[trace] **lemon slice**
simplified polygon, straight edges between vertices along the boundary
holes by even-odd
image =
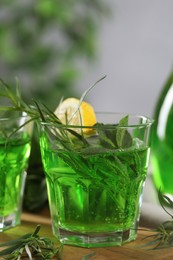
[[[79,126],[93,126],[96,122],[96,116],[93,107],[88,103],[84,101],[81,102],[81,104],[80,104],[80,100],[76,98],[67,98],[58,106],[54,113],[61,121],[64,124]],[[83,131],[83,133],[88,134],[92,134],[94,130],[89,128],[84,128]]]

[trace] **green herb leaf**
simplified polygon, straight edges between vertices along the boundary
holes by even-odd
[[[107,124],[98,123],[95,125],[98,133],[99,135],[100,142],[102,146],[108,149],[123,148],[127,148],[131,146],[132,144],[132,138],[128,130],[127,131],[128,121],[129,116],[127,115],[120,120],[118,124],[113,125]]]
[[[95,124],[99,137],[100,143],[103,147],[108,149],[112,149],[117,147],[116,138],[116,127],[112,129],[109,129],[110,125],[101,123],[96,123],[96,126]]]
[[[120,120],[117,128],[116,139],[117,143],[119,148],[126,148],[131,146],[132,144],[132,139],[130,134],[126,128],[124,128],[128,126],[129,115],[128,117],[128,115],[126,116]]]
[[[173,208],[173,201],[167,196],[163,194],[162,195],[161,188],[158,193],[158,195],[159,201],[162,207],[167,214],[173,218],[173,215],[166,210],[165,206],[169,206],[167,207]]]
[[[31,260],[36,258],[37,256],[38,258],[39,259],[44,259],[48,260],[52,258],[53,257],[57,257],[55,258],[60,259],[60,255],[62,247],[61,243],[58,247],[53,246],[55,245],[54,244],[49,238],[45,237],[40,237],[38,234],[40,230],[40,225],[37,225],[37,226],[34,232],[30,234],[27,234],[17,239],[0,244],[0,247],[8,247],[6,248],[0,252],[0,256],[3,256],[5,260],[6,259],[19,260],[23,257],[26,257]]]
[[[119,127],[117,128],[116,139],[118,146],[118,147],[122,147],[123,140],[126,129],[124,128],[123,127],[123,126],[127,126],[128,124],[128,116],[125,117],[120,120],[118,125]]]
[[[163,209],[171,218],[171,220],[163,222],[163,223],[158,226],[158,228],[153,230],[154,234],[149,236],[146,236],[145,239],[148,238],[152,239],[152,240],[145,244],[144,245],[144,246],[154,250],[164,248],[173,247],[173,215],[169,213],[163,204],[165,203],[171,207],[172,209],[173,207],[173,201],[167,196],[161,193],[161,191],[160,189],[158,194],[160,203]]]
[[[132,146],[132,141],[133,143],[132,137],[128,131],[129,130],[125,130],[121,146],[123,148],[127,148]]]

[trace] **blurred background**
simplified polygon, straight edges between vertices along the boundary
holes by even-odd
[[[25,95],[28,99],[34,96],[38,97],[48,103],[54,108],[61,96],[67,97],[73,95],[78,96],[100,77],[107,75],[106,79],[88,95],[87,99],[94,104],[96,110],[119,111],[129,112],[151,116],[157,99],[163,85],[171,69],[173,61],[173,38],[172,29],[173,19],[172,12],[173,0],[154,0],[150,1],[140,0],[133,0],[129,1],[123,0],[69,0],[65,1],[45,0],[32,1],[22,0],[1,0],[0,7],[0,65],[1,77],[14,84],[15,77],[18,77]]]
[[[98,110],[121,111],[147,115],[152,116],[155,104],[162,87],[170,72],[173,64],[173,36],[172,32],[173,18],[172,14],[173,6],[173,0],[168,0],[164,1],[160,0],[144,1],[146,0],[133,0],[129,1],[123,0],[110,0],[105,2],[110,6],[112,12],[112,16],[104,22],[99,32],[98,41],[99,42],[97,54],[97,60],[85,70],[83,79],[78,85],[78,89],[84,90],[91,83],[101,76],[106,74],[107,78],[102,83],[100,88],[95,88],[89,96],[90,100]]]
[[[1,0],[0,5],[0,77],[10,84],[14,85],[16,76],[18,78],[22,89],[24,98],[30,103],[32,97],[39,99],[45,103],[51,108],[55,109],[61,97],[75,96],[79,98],[87,88],[103,76],[108,75],[102,82],[89,93],[86,99],[92,104],[97,111],[118,111],[152,116],[160,92],[172,68],[173,62],[173,14],[173,0],[153,0],[149,1],[143,0],[68,0],[64,1],[58,0]],[[28,183],[26,188],[25,205],[26,209],[33,211],[41,207],[46,201],[45,184],[40,161],[33,155],[40,152],[35,138],[33,138],[33,146],[28,175]],[[45,194],[33,200],[32,193],[37,194]],[[146,186],[152,188],[151,182]],[[40,184],[40,192],[37,191]]]

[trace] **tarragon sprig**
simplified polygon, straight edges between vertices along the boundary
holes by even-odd
[[[26,234],[23,236],[17,239],[13,240],[0,244],[0,247],[5,247],[5,249],[1,250],[0,253],[0,257],[3,257],[3,259],[10,260],[19,260],[25,258],[26,260],[26,258],[30,260],[37,259],[44,260],[42,259],[48,260],[54,258],[52,257],[56,257],[56,259],[61,259],[62,246],[61,244],[57,247],[55,247],[53,242],[47,237],[40,237],[38,234],[40,230],[40,225],[37,225],[37,226],[34,232],[30,234]]]
[[[12,89],[8,84],[1,79],[0,80],[0,97],[6,98],[9,104],[10,102],[10,105],[0,106],[0,112],[16,111],[24,113],[26,113],[30,118],[25,124],[20,126],[21,129],[23,126],[31,121],[37,122],[40,121],[54,124],[58,125],[61,130],[61,135],[58,136],[60,141],[62,136],[67,140],[62,139],[62,144],[65,144],[65,140],[68,144],[69,142],[69,135],[65,134],[68,132],[77,138],[83,143],[84,147],[88,145],[83,135],[79,134],[75,131],[73,129],[69,128],[65,125],[64,129],[61,120],[44,104],[40,103],[37,101],[33,100],[34,105],[27,104],[24,100],[21,95],[21,92],[18,84],[16,84],[16,88]],[[79,105],[76,110],[75,113],[76,113],[80,106],[84,98],[88,93],[91,89],[95,87],[95,85],[105,78],[105,76],[104,76],[86,90],[83,94],[80,99]],[[19,130],[19,128],[15,130],[15,132]],[[66,131],[64,131],[65,128]]]
[[[16,111],[20,112],[25,113],[31,118],[31,120],[35,121],[39,119],[42,119],[39,111],[37,107],[33,105],[27,104],[24,100],[21,95],[21,92],[19,87],[17,83],[15,89],[13,89],[5,82],[1,79],[0,80],[1,85],[0,92],[0,97],[6,98],[10,105],[0,106],[0,111],[6,112],[11,111]],[[58,122],[58,118],[54,115],[54,118],[47,109],[46,107],[42,106],[42,114],[46,116],[46,115],[49,116],[49,120]]]
[[[159,190],[158,195],[160,203],[160,204],[163,209],[171,218],[171,220],[166,221],[160,224],[157,229],[151,230],[155,233],[151,235],[146,237],[145,238],[145,239],[150,238],[151,240],[146,244],[144,245],[152,249],[159,249],[164,248],[173,247],[173,216],[165,207],[165,205],[171,208],[173,208],[173,201],[167,196],[161,193],[161,190]]]

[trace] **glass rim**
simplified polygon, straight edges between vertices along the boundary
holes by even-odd
[[[140,119],[147,122],[135,123],[130,123],[126,125],[118,125],[118,121],[117,124],[110,123],[98,126],[96,125],[89,125],[91,126],[85,125],[87,126],[81,125],[66,124],[55,122],[50,122],[40,121],[40,122],[42,126],[46,126],[62,128],[83,128],[89,129],[94,128],[94,129],[103,128],[111,129],[116,127],[119,128],[138,128],[150,126],[153,124],[154,120],[154,119],[151,118],[146,116],[126,113],[122,112],[95,112],[96,116],[100,114],[105,115],[110,115],[121,116],[121,118],[122,118],[128,115],[130,117],[128,118]],[[99,122],[97,123],[101,123],[103,122]]]

